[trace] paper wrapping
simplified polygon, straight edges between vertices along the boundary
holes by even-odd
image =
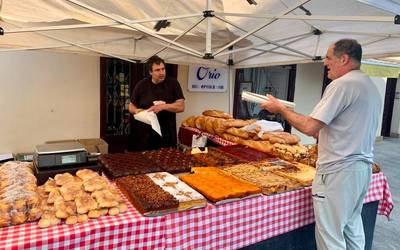
[[[246,91],[242,91],[241,98],[245,101],[257,103],[259,104],[264,102],[268,100],[268,97],[263,95],[261,95]],[[295,105],[295,103],[279,99],[277,99],[287,107],[291,109],[294,109]]]
[[[151,125],[152,129],[157,132],[161,137],[162,135],[158,119],[155,113],[151,111],[144,110],[134,115],[134,118],[139,121],[147,124]]]

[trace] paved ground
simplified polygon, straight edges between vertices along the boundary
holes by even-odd
[[[385,216],[377,216],[373,242],[373,250],[396,250],[400,249],[400,138],[384,138],[384,140],[375,144],[375,160],[381,167],[389,182],[391,192],[393,196],[394,208],[391,214],[391,219],[389,222]]]

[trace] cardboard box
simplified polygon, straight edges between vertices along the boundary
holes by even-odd
[[[108,152],[108,144],[103,139],[99,138],[90,138],[88,139],[77,139],[77,141],[83,145],[89,153],[96,153],[107,154]]]
[[[96,153],[107,154],[108,152],[108,144],[103,139],[99,138],[89,138],[85,139],[70,139],[66,140],[50,141],[45,142],[48,143],[56,143],[69,142],[76,141],[82,144],[88,152],[89,154]]]

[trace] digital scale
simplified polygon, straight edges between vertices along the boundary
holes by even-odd
[[[34,162],[37,168],[49,168],[86,163],[87,161],[87,151],[81,143],[74,141],[69,142],[53,143],[38,145],[35,147],[34,158]]]

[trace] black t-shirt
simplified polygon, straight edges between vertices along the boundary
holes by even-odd
[[[136,151],[156,149],[163,147],[176,147],[177,142],[176,123],[176,114],[168,111],[162,111],[157,114],[161,129],[162,135],[162,138],[153,130],[152,130],[150,125],[137,121],[134,122],[131,133],[132,136],[130,145],[131,145],[130,149]],[[147,109],[154,105],[153,101],[163,101],[167,103],[173,103],[179,99],[184,99],[183,93],[179,83],[176,79],[170,78],[166,78],[164,81],[157,84],[152,83],[151,78],[145,78],[138,83],[133,90],[131,96],[131,102],[138,108],[143,109]]]

